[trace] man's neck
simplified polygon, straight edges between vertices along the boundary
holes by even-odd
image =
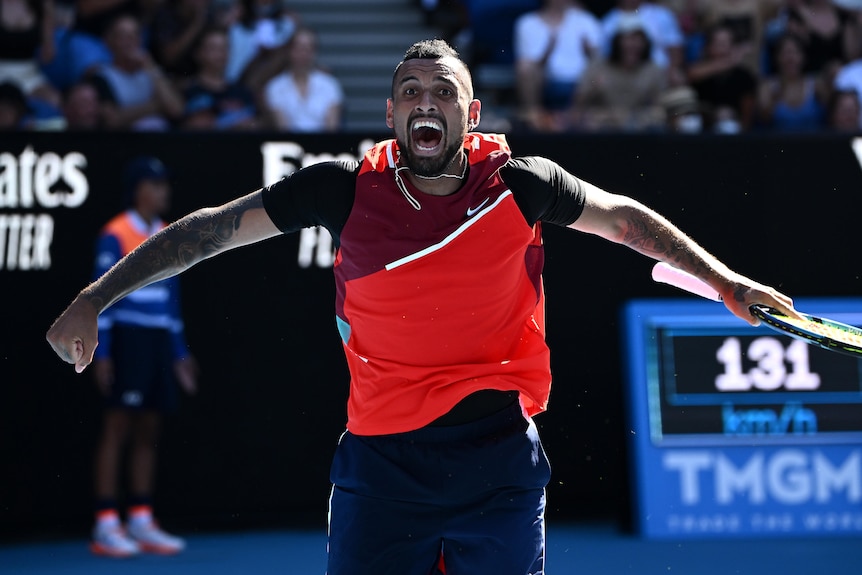
[[[158,216],[152,212],[147,210],[143,210],[136,207],[132,209],[141,219],[147,226],[152,226],[154,221],[156,220]]]
[[[460,189],[467,177],[467,168],[468,160],[466,154],[462,152],[458,156],[441,175],[432,177],[417,176],[410,170],[404,170],[407,178],[414,187],[425,194],[437,196],[445,196],[450,195],[456,192]]]

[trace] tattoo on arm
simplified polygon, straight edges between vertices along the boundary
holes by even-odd
[[[131,292],[150,283],[176,275],[200,261],[230,248],[234,243],[244,215],[247,210],[263,206],[258,195],[252,195],[235,201],[221,208],[205,208],[188,215],[152,236],[114,266],[103,276],[85,290],[84,296],[100,311]]]
[[[665,224],[642,214],[632,215],[627,219],[625,232],[623,238],[623,243],[639,252],[657,259],[670,262],[682,269],[686,270],[703,279],[707,276],[708,271],[702,260],[696,257],[680,232],[675,233]]]

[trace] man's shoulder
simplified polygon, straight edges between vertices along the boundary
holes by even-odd
[[[558,178],[562,168],[554,161],[542,156],[528,155],[509,158],[507,162],[500,168],[500,174],[503,180],[515,191],[526,191],[540,187],[545,188]]]
[[[520,155],[510,157],[503,167],[508,170],[512,170],[534,172],[544,170],[548,167],[556,164],[554,161],[546,157],[537,155]]]
[[[359,171],[360,161],[353,159],[334,159],[308,165],[263,188],[267,195],[273,194],[278,195],[282,193],[293,193],[305,191],[316,194],[324,189],[332,191],[348,188],[352,189],[355,185],[356,177]]]
[[[348,175],[355,177],[360,165],[360,161],[353,159],[335,159],[333,160],[328,160],[308,165],[299,170],[295,175],[301,175],[306,177],[322,179],[329,177],[334,177]]]

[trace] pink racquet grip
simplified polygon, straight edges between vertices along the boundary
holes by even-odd
[[[659,262],[653,267],[652,274],[653,281],[669,284],[699,296],[719,302],[722,301],[720,294],[708,284],[688,273],[672,266],[664,262]]]

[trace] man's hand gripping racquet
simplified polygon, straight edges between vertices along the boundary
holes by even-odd
[[[749,309],[752,315],[772,329],[826,349],[862,358],[862,329],[832,320],[797,312],[800,317],[792,317],[776,309],[762,305],[752,305]],[[722,301],[721,295],[709,285],[692,275],[663,262],[659,262],[653,267],[652,276],[655,281],[671,285],[708,299]]]

